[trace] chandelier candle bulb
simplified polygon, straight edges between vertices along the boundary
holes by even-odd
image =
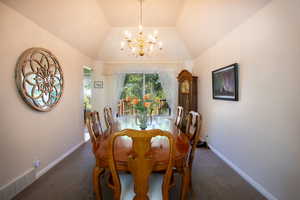
[[[143,26],[141,25],[139,25],[139,31],[141,32],[143,28]]]
[[[157,45],[159,45],[159,49],[162,50],[163,43],[162,42],[158,42],[160,43]]]
[[[126,35],[127,37],[129,33],[126,29],[124,32],[125,37]]]
[[[149,49],[150,53],[154,52],[153,51],[153,45],[151,45]]]
[[[121,48],[120,48],[122,52],[124,50],[125,42],[123,40],[121,43]]]

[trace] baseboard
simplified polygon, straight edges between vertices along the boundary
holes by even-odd
[[[48,171],[61,161],[72,153],[82,145],[86,142],[85,141],[81,141],[81,142],[73,147],[61,156],[52,162],[40,171],[36,172],[37,169],[33,168],[30,169],[23,174],[17,177],[4,186],[0,187],[0,199],[3,200],[10,200],[27,187]]]
[[[72,153],[82,145],[86,142],[85,141],[81,141],[81,142],[73,147],[61,156],[52,162],[44,168],[36,173],[36,177],[37,179],[43,175],[56,165]]]
[[[228,159],[215,148],[212,145],[208,144],[209,148],[220,158],[226,163],[242,177],[258,191],[269,200],[278,200],[274,195],[269,192],[261,185],[252,178],[238,167],[232,162]]]
[[[3,200],[9,200],[16,196],[16,195],[30,185],[36,180],[35,175],[35,170],[34,168],[30,168],[29,170],[15,178],[13,180],[6,184],[0,187],[0,199]]]

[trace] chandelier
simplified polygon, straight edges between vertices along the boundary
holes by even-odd
[[[158,31],[154,30],[153,34],[146,34],[144,33],[142,24],[143,18],[143,1],[145,0],[139,0],[140,5],[139,16],[139,23],[138,30],[135,34],[133,38],[132,33],[126,30],[124,33],[124,38],[121,42],[121,46],[120,51],[128,53],[126,54],[132,55],[136,57],[151,56],[155,50],[162,50],[162,42],[159,40],[158,35]]]

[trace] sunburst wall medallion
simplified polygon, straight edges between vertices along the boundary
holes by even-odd
[[[23,52],[18,61],[16,68],[16,84],[20,94],[26,103],[33,108],[39,111],[45,112],[52,110],[54,106],[58,104],[61,98],[63,93],[64,83],[63,73],[60,65],[57,59],[49,50],[41,48],[30,48]]]

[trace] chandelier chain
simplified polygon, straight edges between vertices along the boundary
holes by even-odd
[[[143,26],[142,25],[143,21],[143,0],[139,0],[140,2],[140,11],[139,16],[140,14],[139,19],[139,25]]]

